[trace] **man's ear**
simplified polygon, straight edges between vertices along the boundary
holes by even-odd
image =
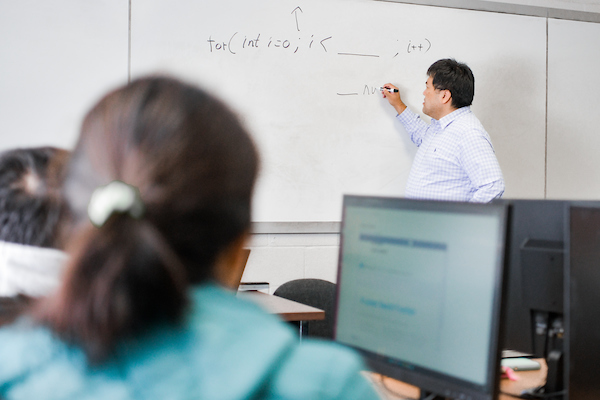
[[[440,94],[441,95],[441,99],[440,99],[443,104],[446,104],[451,103],[452,98],[450,90],[444,89],[446,90],[442,90]]]

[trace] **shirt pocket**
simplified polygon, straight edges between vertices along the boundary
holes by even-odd
[[[457,154],[451,152],[443,148],[432,146],[431,154],[430,155],[437,164],[451,165],[454,166],[459,167],[460,164],[458,159]]]

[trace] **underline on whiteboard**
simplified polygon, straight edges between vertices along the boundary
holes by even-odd
[[[358,95],[358,93],[337,93],[337,95],[343,96]]]
[[[379,57],[381,56],[377,55],[361,54],[353,53],[338,53],[338,55],[347,55],[352,56],[369,57]]]

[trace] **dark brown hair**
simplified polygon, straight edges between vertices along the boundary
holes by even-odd
[[[51,147],[36,147],[9,150],[0,154],[0,240],[13,243],[41,247],[59,247],[58,236],[59,225],[66,216],[66,209],[61,194],[61,186],[69,154],[67,150]]]
[[[188,285],[205,281],[213,276],[213,266],[218,255],[249,230],[252,193],[258,166],[258,156],[253,142],[234,114],[222,103],[198,88],[168,77],[151,77],[137,80],[105,96],[85,117],[79,141],[73,153],[64,188],[65,196],[72,210],[74,221],[69,231],[71,260],[61,290],[38,311],[38,317],[61,337],[82,347],[91,362],[99,362],[111,355],[119,341],[138,335],[159,322],[175,323],[181,320],[187,304]],[[139,220],[123,213],[115,213],[99,228],[92,226],[87,215],[87,207],[93,190],[114,180],[119,180],[138,188],[145,208],[144,214]]]
[[[428,76],[432,77],[432,83],[435,89],[444,90],[450,90],[452,98],[452,106],[457,109],[471,105],[474,97],[475,83],[474,76],[471,70],[466,64],[458,62],[453,59],[442,59],[433,63],[429,68],[427,72]]]

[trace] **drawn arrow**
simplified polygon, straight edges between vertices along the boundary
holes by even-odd
[[[303,13],[302,9],[298,6],[292,12],[295,16],[296,26],[298,31],[300,31],[298,21],[298,10]]]

